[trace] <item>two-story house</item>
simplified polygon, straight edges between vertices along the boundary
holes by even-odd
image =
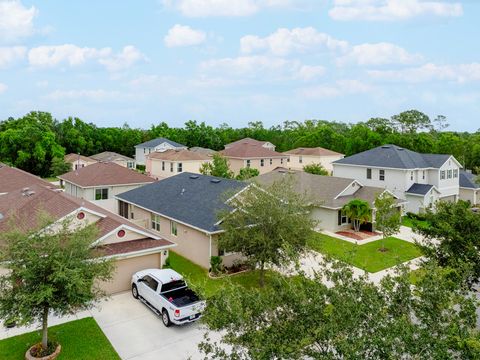
[[[155,152],[146,156],[146,173],[157,179],[162,179],[176,175],[182,172],[200,173],[201,165],[207,162],[211,162],[212,160],[211,156],[205,154],[200,152],[196,152],[184,149],[178,150],[167,150],[163,152]]]
[[[461,165],[452,155],[442,154],[422,154],[394,145],[384,145],[332,162],[334,176],[352,178],[361,182],[365,185],[385,188],[397,196],[406,200],[406,211],[415,212],[420,212],[433,206],[437,200],[450,201],[456,201],[459,196],[459,176]]]
[[[276,147],[275,145],[270,142],[266,141],[261,141],[247,137],[233,142],[225,145],[224,148],[227,149],[235,146],[239,144],[253,144],[258,145],[270,150],[275,151]]]
[[[318,164],[322,165],[330,174],[333,169],[332,163],[335,161],[343,158],[345,155],[331,150],[320,147],[316,147],[314,148],[298,148],[286,151],[287,152],[282,153],[289,156],[288,163],[288,168],[295,170],[303,170],[303,167],[307,165]]]
[[[106,151],[90,156],[90,158],[95,160],[99,162],[112,162],[129,169],[135,169],[136,165],[134,159],[114,152]]]
[[[139,144],[135,146],[135,159],[137,165],[146,165],[146,156],[151,153],[156,152],[162,152],[167,150],[184,149],[188,148],[184,145],[180,144],[165,138],[161,137]]]

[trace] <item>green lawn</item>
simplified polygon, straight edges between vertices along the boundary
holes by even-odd
[[[54,182],[60,180],[56,177],[47,177],[45,178],[42,179],[50,182]]]
[[[92,317],[80,319],[49,328],[49,337],[62,345],[61,355],[57,358],[60,360],[90,360],[94,359],[111,360],[120,358],[98,325]],[[0,358],[3,360],[19,360],[24,359],[25,353],[30,346],[41,341],[41,334],[38,330],[30,333],[20,335],[2,340],[0,340]]]
[[[307,244],[314,250],[357,267],[365,270],[371,273],[377,272],[421,256],[421,251],[414,244],[392,237],[385,239],[385,246],[389,251],[380,253],[379,249],[382,245],[382,240],[371,242],[364,245],[357,245],[319,233],[315,233]]]
[[[408,227],[413,228],[415,224],[421,227],[426,227],[430,224],[427,221],[423,220],[418,220],[412,219],[406,216],[405,215],[402,219],[402,225]]]
[[[171,268],[184,276],[187,280],[187,282],[206,297],[208,297],[212,295],[227,282],[231,282],[242,286],[246,288],[250,288],[259,287],[258,283],[259,275],[258,271],[250,271],[218,279],[213,279],[209,278],[207,270],[195,264],[178,254],[170,250],[169,260]],[[267,285],[271,273],[267,270],[266,277],[266,281]]]

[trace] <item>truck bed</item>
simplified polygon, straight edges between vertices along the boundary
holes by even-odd
[[[168,301],[177,307],[184,307],[192,304],[199,301],[199,297],[190,289],[185,287],[160,294],[163,297]]]

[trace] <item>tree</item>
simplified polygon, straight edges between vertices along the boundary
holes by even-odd
[[[259,170],[254,168],[248,167],[245,168],[241,168],[238,175],[236,177],[237,180],[247,180],[251,178],[255,177],[259,175]]]
[[[414,133],[421,129],[431,130],[431,121],[429,117],[425,114],[417,110],[409,110],[400,113],[400,114],[392,116],[392,121],[399,129],[403,133]]]
[[[0,239],[5,245],[1,253],[1,259],[10,273],[0,276],[0,318],[7,319],[15,318],[18,325],[28,325],[38,321],[42,324],[42,348],[47,350],[48,342],[48,316],[50,311],[59,316],[75,313],[80,310],[88,309],[100,296],[104,295],[103,291],[96,285],[98,281],[105,281],[111,278],[114,263],[101,257],[101,254],[90,247],[96,238],[97,228],[93,225],[80,228],[78,226],[72,227],[72,220],[66,220],[59,224],[54,224],[43,215],[37,219],[38,226],[34,230],[24,231],[22,224],[7,233],[0,234]]]
[[[230,199],[229,205],[235,210],[231,212],[224,211],[219,214],[220,226],[224,231],[218,239],[218,248],[240,253],[253,265],[258,267],[260,271],[259,285],[264,286],[265,270],[265,265],[285,266],[298,259],[300,255],[304,250],[308,239],[316,223],[309,215],[310,208],[307,204],[307,199],[293,190],[290,177],[263,188],[254,183],[238,196],[233,197],[227,194]]]
[[[385,239],[395,234],[400,230],[401,218],[400,210],[398,208],[394,197],[389,193],[385,191],[377,196],[375,200],[374,205],[376,210],[375,214],[376,224],[376,229],[382,232],[382,246],[381,250],[386,252],[385,243]]]
[[[360,226],[364,223],[371,221],[371,216],[372,210],[370,206],[366,201],[359,199],[354,199],[349,202],[343,206],[342,210],[352,221],[353,227],[356,232],[360,231]]]
[[[471,274],[467,279],[470,285],[478,283],[480,276],[480,253],[478,249],[480,248],[480,216],[471,211],[469,202],[460,201],[456,202],[438,202],[435,211],[428,211],[425,216],[429,226],[416,226],[416,229],[423,237],[419,244],[421,246],[426,257],[436,260],[440,266],[445,266],[460,269]]]
[[[52,160],[50,168],[51,175],[56,177],[56,176],[64,174],[70,171],[71,171],[71,164],[66,162],[65,162],[63,158],[54,157]]]
[[[444,130],[449,127],[449,122],[448,124],[446,116],[442,115],[437,115],[437,116],[433,121],[435,125],[435,130],[438,132],[440,132]]]
[[[210,359],[300,359],[343,359],[347,360],[366,359],[478,359],[480,355],[480,338],[476,325],[476,300],[466,287],[461,286],[461,275],[454,271],[440,269],[433,264],[427,264],[423,269],[424,275],[412,286],[407,268],[403,268],[395,277],[387,276],[377,286],[364,277],[354,277],[352,271],[337,264],[332,269],[326,266],[310,279],[300,275],[295,277],[272,276],[269,286],[260,291],[231,284],[224,287],[210,299],[202,320],[212,330],[222,333],[221,342],[212,341],[208,336],[198,347]]]
[[[205,175],[207,175],[225,178],[232,179],[234,176],[233,172],[230,170],[228,160],[224,157],[219,154],[214,154],[213,157],[212,162],[206,162],[201,165],[200,172]]]
[[[314,164],[305,165],[303,168],[303,170],[307,173],[318,175],[325,175],[323,176],[329,175],[328,171],[320,164],[312,163]]]

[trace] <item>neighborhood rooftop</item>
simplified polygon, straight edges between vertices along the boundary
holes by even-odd
[[[174,147],[184,148],[186,146],[173,141],[166,138],[161,137],[159,138],[153,139],[137,145],[135,147],[149,148],[153,148],[163,143],[167,143]]]
[[[477,175],[475,175],[470,172],[465,171],[461,170],[460,173],[459,181],[460,183],[460,187],[465,188],[476,189],[480,189],[480,184],[476,181]]]
[[[220,154],[226,157],[239,158],[243,159],[266,158],[287,158],[288,156],[283,154],[264,147],[260,144],[248,142],[239,142],[234,145],[230,146],[224,150],[220,151]]]
[[[117,160],[134,161],[134,159],[115,152],[106,151],[90,156],[90,158],[98,161],[109,162],[111,162]]]
[[[342,164],[366,166],[392,168],[407,169],[440,168],[452,155],[436,154],[422,154],[394,145],[388,144],[371,149],[342,159],[335,161],[334,164]]]
[[[192,151],[184,149],[172,149],[161,152],[154,152],[149,154],[148,157],[151,159],[157,159],[171,161],[178,161],[201,160],[209,160],[212,158],[206,154]]]
[[[239,144],[254,144],[262,146],[263,145],[266,143],[268,143],[268,141],[260,141],[252,138],[246,137],[247,138],[240,139],[236,141],[226,144],[225,147],[226,148],[238,145]]]
[[[185,172],[178,175],[117,195],[118,199],[131,203],[182,223],[188,224],[201,230],[210,233],[220,230],[216,224],[218,220],[217,215],[219,211],[227,209],[225,194],[229,192],[235,193],[246,187],[248,184],[239,181]]]
[[[121,166],[114,163],[97,162],[93,164],[70,172],[59,176],[60,179],[72,183],[81,187],[88,187],[108,185],[108,186],[117,185],[137,184],[148,183],[155,181],[154,179],[130,169]]]
[[[295,149],[289,150],[284,152],[284,154],[291,155],[296,155],[315,156],[328,156],[343,155],[339,153],[331,150],[320,147],[308,148],[307,148],[300,147]]]
[[[406,191],[406,193],[416,195],[426,195],[434,186],[429,184],[425,184],[415,183]]]
[[[8,193],[11,191],[28,187],[32,185],[41,185],[46,187],[57,188],[54,185],[44,180],[39,177],[22,170],[5,165],[0,162],[0,195],[3,194]]]

